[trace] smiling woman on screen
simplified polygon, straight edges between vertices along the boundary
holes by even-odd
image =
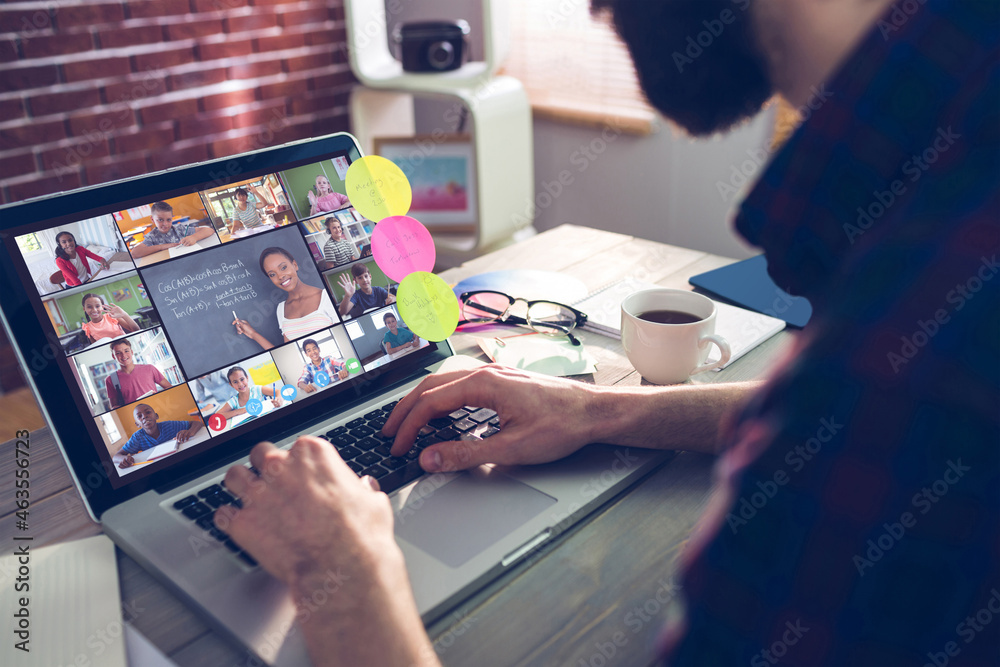
[[[299,267],[293,256],[286,249],[275,247],[268,247],[260,254],[260,268],[273,284],[287,293],[286,299],[278,304],[276,314],[284,343],[340,322],[336,310],[326,290],[308,284],[300,280],[298,275]],[[245,335],[255,341],[265,350],[273,348],[273,344],[256,331],[246,320],[235,319],[233,323],[236,327],[238,333]]]

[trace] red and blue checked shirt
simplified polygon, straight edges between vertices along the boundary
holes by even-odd
[[[1000,665],[1000,262],[1000,1],[910,0],[895,3],[816,98],[817,108],[772,161],[741,208],[736,226],[749,241],[763,248],[776,284],[813,301],[814,315],[787,361],[736,422],[716,470],[721,495],[702,519],[683,558],[684,620],[664,633],[664,650],[671,665],[910,665]]]
[[[322,372],[326,374],[330,383],[335,382],[338,378],[338,373],[346,367],[344,363],[334,361],[332,357],[322,358],[319,365],[314,365],[311,361],[306,363],[298,382],[302,384],[312,384],[315,382],[317,373]]]

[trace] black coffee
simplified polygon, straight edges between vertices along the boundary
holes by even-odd
[[[637,318],[650,322],[668,324],[684,324],[697,322],[703,319],[690,313],[672,310],[653,310],[639,314]]]

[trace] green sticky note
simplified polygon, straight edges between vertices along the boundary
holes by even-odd
[[[433,342],[443,341],[455,331],[459,318],[459,303],[454,293],[447,283],[438,276],[428,272],[417,271],[410,274],[400,283],[397,293],[397,309],[407,328],[420,337]]]

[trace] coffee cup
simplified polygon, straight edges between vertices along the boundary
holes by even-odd
[[[621,308],[621,340],[627,356],[634,368],[649,382],[660,385],[685,382],[692,375],[724,366],[730,360],[731,352],[726,340],[715,334],[717,311],[715,303],[705,296],[684,290],[665,288],[656,288],[633,293],[623,300]],[[711,363],[705,363],[712,343],[720,347],[721,359]]]

